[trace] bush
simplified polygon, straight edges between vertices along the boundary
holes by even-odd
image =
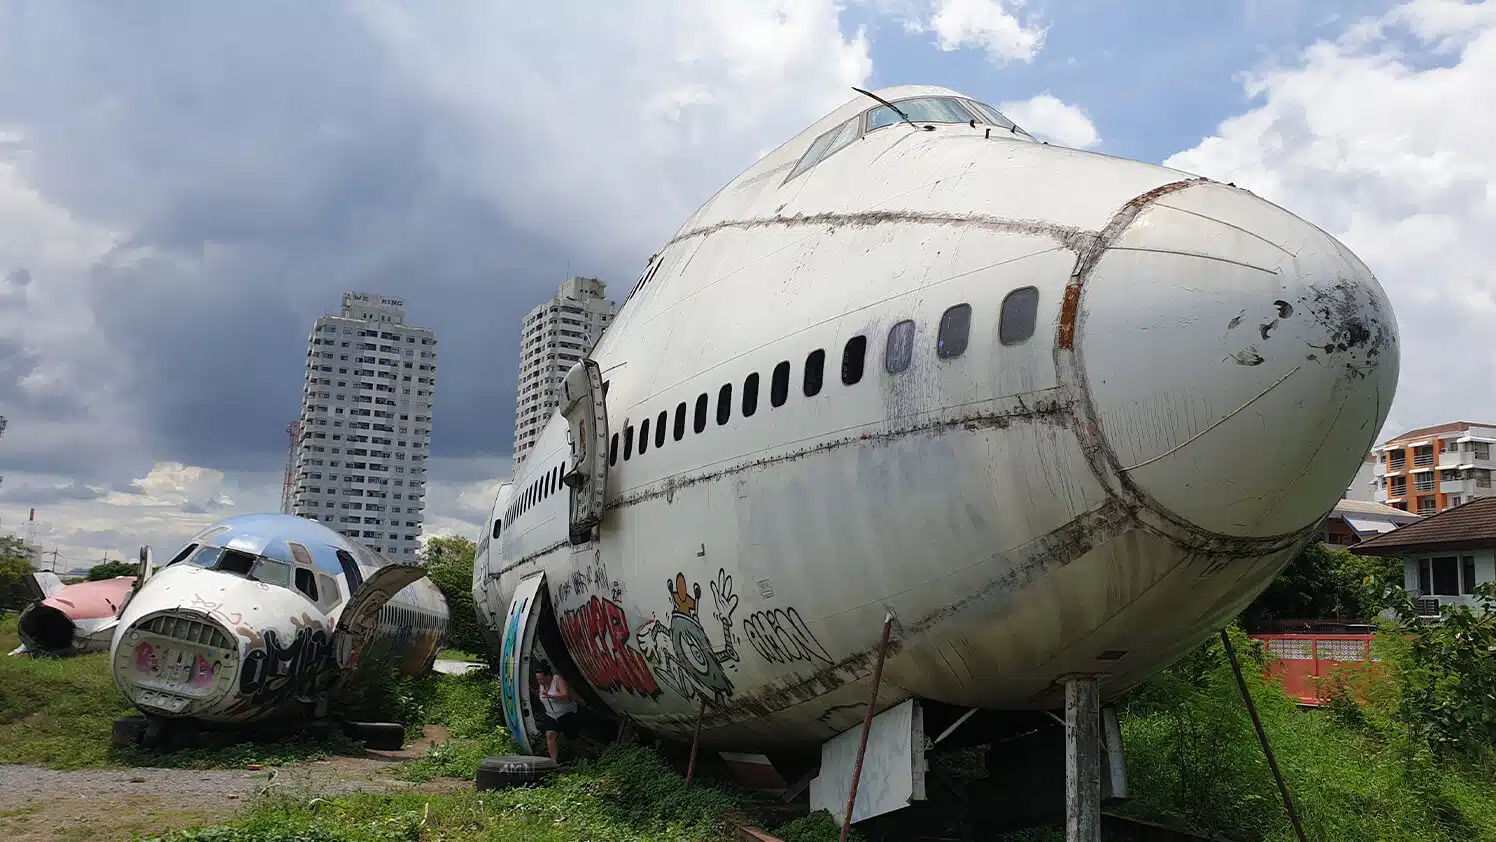
[[[1245,627],[1254,631],[1268,631],[1274,621],[1290,619],[1334,619],[1357,622],[1370,622],[1384,606],[1384,592],[1388,585],[1401,586],[1403,579],[1402,561],[1368,556],[1359,556],[1345,550],[1339,550],[1314,542],[1305,547],[1283,570],[1273,582],[1240,616]]]
[[[1475,607],[1443,604],[1439,620],[1426,620],[1416,617],[1412,597],[1400,591],[1389,592],[1389,601],[1397,612],[1399,621],[1389,624],[1378,638],[1376,651],[1390,667],[1397,691],[1392,712],[1413,738],[1436,755],[1472,763],[1491,762],[1496,741],[1496,604],[1496,583],[1486,583],[1475,587]]]
[[[476,545],[470,540],[461,536],[431,538],[423,550],[423,561],[426,565],[430,579],[441,591],[447,603],[450,621],[446,646],[470,653],[486,653],[487,647],[478,622],[472,591]]]
[[[86,577],[86,581],[99,581],[124,576],[136,576],[139,572],[139,564],[123,561],[107,561],[91,568]]]

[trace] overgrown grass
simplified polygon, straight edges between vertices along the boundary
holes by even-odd
[[[440,660],[452,660],[470,662],[485,662],[485,657],[479,654],[455,648],[444,648],[438,652],[437,658]]]
[[[268,799],[257,803],[243,820],[214,830],[182,832],[164,837],[171,842],[240,840],[247,842],[392,842],[396,840],[462,839],[489,842],[575,842],[604,839],[613,842],[701,842],[728,839],[745,806],[735,794],[701,783],[687,790],[681,777],[653,752],[637,746],[616,746],[537,787],[492,792],[433,795],[358,794],[329,800]],[[825,842],[836,837],[827,817],[822,821],[801,821],[781,830],[788,842]]]
[[[435,777],[473,778],[483,757],[515,753],[517,749],[504,725],[494,676],[486,669],[459,676],[435,677],[429,681],[432,691],[422,711],[429,723],[444,726],[450,738],[431,748],[427,757],[404,764],[395,773],[402,779],[421,783]]]
[[[1237,632],[1232,635],[1254,700],[1309,838],[1325,842],[1375,839],[1390,842],[1496,842],[1496,777],[1489,768],[1437,761],[1406,738],[1377,703],[1363,706],[1344,698],[1324,710],[1299,710],[1277,685],[1261,678],[1261,663],[1250,656],[1255,644]],[[1243,842],[1266,842],[1295,838],[1221,645],[1216,640],[1140,687],[1128,702],[1121,718],[1132,799],[1120,812],[1222,835]]]
[[[336,732],[320,740],[307,736],[270,743],[243,742],[222,747],[158,753],[132,747],[110,749],[113,722],[120,717],[137,713],[112,681],[107,652],[67,658],[0,657],[0,763],[41,765],[52,769],[114,768],[140,766],[179,768],[241,768],[249,764],[280,765],[323,759],[334,753],[360,753],[362,749]],[[7,652],[18,644],[15,614],[0,618],[0,650]]]

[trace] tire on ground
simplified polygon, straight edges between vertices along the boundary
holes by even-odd
[[[125,716],[117,719],[113,724],[110,744],[112,748],[120,748],[140,744],[146,725],[146,718],[142,716]]]
[[[558,767],[549,757],[525,756],[496,756],[483,759],[479,764],[475,777],[475,788],[479,790],[489,790],[528,785],[536,783],[557,771]]]
[[[369,749],[376,750],[397,751],[404,747],[405,728],[401,723],[344,721],[342,730],[349,738],[363,743]]]

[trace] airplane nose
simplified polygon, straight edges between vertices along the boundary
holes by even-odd
[[[140,707],[168,715],[195,715],[232,696],[239,668],[237,640],[228,629],[208,615],[183,609],[148,614],[131,623],[123,632],[115,649],[113,668],[116,683],[129,699]]]
[[[1314,522],[1340,499],[1381,428],[1396,389],[1400,362],[1397,326],[1386,295],[1368,268],[1342,244],[1313,225],[1245,191],[1200,180],[1151,202],[1109,247],[1086,282],[1076,345],[1101,438],[1122,475],[1152,508],[1217,535],[1252,538],[1289,534]]]

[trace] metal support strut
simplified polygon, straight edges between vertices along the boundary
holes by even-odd
[[[703,696],[700,701],[688,768],[685,783],[685,788],[689,789],[693,780],[703,719],[706,706],[706,700]]]
[[[847,842],[867,744],[876,702],[892,624],[893,617],[890,613],[885,618],[872,685],[871,693],[862,727],[861,734],[851,781],[849,794],[844,816],[840,831],[840,842]]]
[[[1249,713],[1261,745],[1281,796],[1288,815],[1300,842],[1307,842],[1300,818],[1292,802],[1286,783],[1280,771],[1251,696],[1244,679],[1238,660],[1226,629],[1221,628],[1220,637],[1234,673],[1236,681]]]
[[[1101,716],[1099,678],[1092,676],[1068,676],[1064,679],[1065,696],[1066,842],[1101,842],[1100,827],[1102,793],[1101,778]]]

